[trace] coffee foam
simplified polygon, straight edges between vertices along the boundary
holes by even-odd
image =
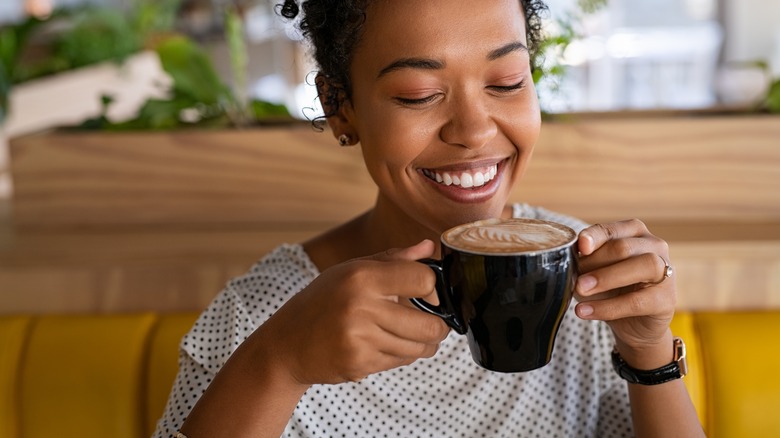
[[[562,246],[573,242],[577,234],[571,229],[563,225],[551,222],[532,219],[521,219],[489,219],[462,225],[449,230],[442,235],[442,239],[445,244],[457,250],[486,254],[504,254],[542,251]]]

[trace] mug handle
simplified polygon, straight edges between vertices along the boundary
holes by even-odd
[[[440,317],[452,328],[460,334],[465,334],[467,330],[457,317],[455,312],[451,305],[451,300],[447,292],[448,288],[446,284],[443,268],[440,261],[432,259],[422,259],[417,261],[424,264],[433,270],[436,276],[436,291],[440,302],[445,305],[434,305],[420,298],[413,297],[409,299],[415,306],[422,310]]]

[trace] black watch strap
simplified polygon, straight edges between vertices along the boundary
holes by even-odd
[[[640,370],[630,367],[622,358],[615,348],[612,353],[612,361],[613,367],[619,376],[630,383],[646,385],[653,385],[660,384],[684,377],[687,373],[687,363],[686,358],[685,345],[681,338],[675,336],[674,341],[674,356],[673,360],[670,364],[651,370]]]

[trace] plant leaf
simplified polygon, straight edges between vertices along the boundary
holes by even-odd
[[[276,104],[258,100],[253,100],[250,105],[252,115],[255,119],[260,120],[270,118],[289,118],[291,117],[285,105],[281,104]]]
[[[164,70],[173,78],[173,87],[176,92],[208,105],[217,104],[223,99],[232,100],[232,95],[229,90],[221,81],[213,68],[208,55],[193,42],[184,36],[173,36],[160,42],[156,49]]]
[[[772,84],[765,100],[764,105],[770,112],[775,113],[780,113],[780,79],[776,79]]]
[[[67,60],[68,68],[76,68],[104,61],[120,62],[130,55],[140,50],[142,44],[138,35],[119,11],[107,8],[87,8],[73,14],[73,26],[69,31],[61,33],[54,44],[54,56]]]

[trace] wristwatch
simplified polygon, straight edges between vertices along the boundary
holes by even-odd
[[[673,361],[669,364],[653,370],[640,370],[630,367],[621,357],[616,348],[612,351],[612,361],[613,367],[619,376],[630,383],[646,385],[654,385],[664,383],[684,377],[688,373],[687,365],[685,344],[680,337],[674,337],[673,342],[674,353],[673,357]]]

